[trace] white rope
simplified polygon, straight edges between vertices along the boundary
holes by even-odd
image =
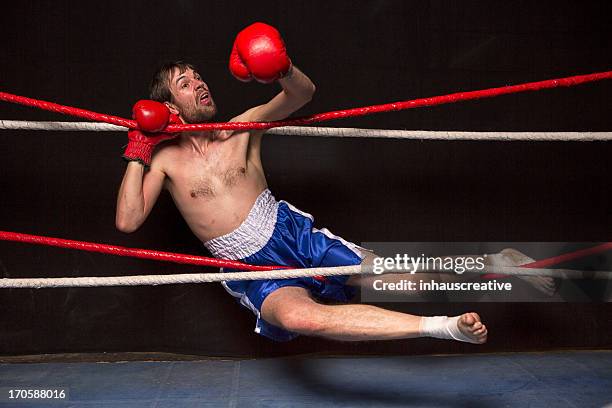
[[[487,132],[404,130],[381,129],[343,128],[327,127],[288,126],[270,129],[265,133],[279,135],[321,137],[380,138],[426,140],[482,140],[515,141],[519,140],[532,141],[599,141],[612,140],[612,132]],[[53,122],[0,120],[0,129],[15,130],[77,131],[127,131],[125,127],[95,122]]]
[[[50,121],[30,121],[8,120],[0,120],[0,129],[13,130],[32,130],[55,131],[127,131],[127,128],[120,126],[105,123],[95,122],[72,122]]]
[[[414,130],[372,129],[350,128],[308,127],[281,127],[268,130],[267,133],[274,134],[296,136],[337,137],[362,138],[379,138],[425,140],[456,140],[521,141],[597,141],[612,140],[612,132],[483,132],[461,131],[436,131]]]
[[[220,273],[158,275],[115,276],[111,277],[75,277],[53,278],[6,278],[0,279],[0,288],[32,288],[75,287],[128,286],[182,284],[216,282],[230,280],[254,280],[283,279],[299,277],[370,274],[372,269],[359,265],[334,267],[320,268],[291,269],[268,271],[256,271]],[[612,271],[586,271],[563,269],[544,269],[487,265],[483,271],[469,271],[479,274],[500,274],[512,276],[540,276],[567,279],[612,279]],[[384,273],[406,273],[406,270],[392,270]],[[434,272],[435,270],[421,268],[418,272]],[[455,273],[451,271],[441,271],[448,273]]]

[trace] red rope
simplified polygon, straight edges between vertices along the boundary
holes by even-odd
[[[82,109],[62,105],[51,102],[25,97],[3,92],[0,92],[0,100],[13,103],[37,108],[49,111],[82,118],[94,121],[103,122],[130,128],[135,128],[137,125],[135,121]]]
[[[304,125],[330,120],[369,115],[375,113],[404,110],[427,106],[432,106],[469,100],[493,97],[508,94],[552,88],[564,86],[568,87],[595,81],[612,78],[612,71],[603,72],[527,83],[516,85],[472,91],[384,104],[329,112],[288,120],[268,122],[237,122],[172,125],[167,126],[166,131],[170,132],[189,131],[203,131],[217,129],[233,130],[248,129],[269,129],[274,127]],[[0,100],[34,107],[55,112],[131,128],[137,127],[135,121],[85,110],[1,92],[0,93]]]
[[[0,231],[0,241],[9,241],[73,249],[90,252],[95,252],[119,256],[129,257],[194,265],[229,268],[242,270],[261,271],[287,268],[287,266],[264,266],[247,264],[237,261],[182,254],[151,250],[131,248],[102,244],[26,234],[13,232]],[[544,259],[520,266],[530,268],[543,268],[607,251],[612,249],[612,241],[592,247]],[[507,277],[507,275],[488,274],[482,276],[490,278],[500,278]],[[324,279],[319,276],[315,279]]]
[[[288,268],[284,266],[267,266],[251,265],[236,261],[182,254],[151,250],[131,248],[87,242],[40,236],[12,232],[0,231],[0,240],[17,242],[73,249],[90,252],[95,252],[119,256],[162,261],[203,266],[220,267],[254,271],[263,271]]]

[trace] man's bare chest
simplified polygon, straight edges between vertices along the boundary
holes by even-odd
[[[210,199],[226,193],[246,182],[249,175],[246,160],[235,157],[184,157],[177,157],[174,163],[167,172],[168,179],[172,187],[172,191],[182,197],[189,197],[193,199]]]
[[[247,170],[246,165],[239,165],[226,165],[221,168],[209,169],[203,172],[199,171],[195,171],[185,175],[185,182],[183,188],[188,190],[188,193],[191,198],[211,198],[235,188],[239,185],[244,182],[247,177]]]

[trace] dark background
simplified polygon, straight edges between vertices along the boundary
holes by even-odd
[[[0,90],[128,118],[133,102],[147,96],[147,85],[156,66],[164,60],[186,59],[196,64],[209,84],[220,110],[220,122],[274,96],[279,86],[238,82],[228,72],[227,61],[235,33],[252,22],[263,21],[279,27],[294,63],[312,78],[318,89],[314,100],[298,114],[304,114],[587,73],[612,70],[611,30],[604,2],[542,1],[497,2],[471,1],[311,1],[233,2],[184,0],[171,2],[10,2],[1,15]],[[585,242],[612,241],[611,143],[471,142],[368,140],[266,136],[263,157],[269,184],[274,194],[315,215],[317,223],[352,241],[540,241]],[[531,350],[553,348],[609,347],[612,343],[612,304],[606,303],[385,304],[397,310],[427,314],[454,314],[469,310],[479,311],[490,327],[490,342],[483,347],[426,339],[377,343],[345,344],[305,338],[284,344],[273,343],[252,333],[254,318],[216,284],[128,288],[5,290],[0,291],[0,354],[105,351],[168,351],[223,356],[261,356],[314,352],[347,353],[404,353]],[[114,229],[114,199],[126,165],[120,158],[127,137],[124,133],[2,131],[0,143],[0,229],[81,240],[205,255],[165,193],[144,226],[134,234],[123,234]],[[611,131],[611,80],[585,85],[332,122],[328,126],[409,129],[489,131]],[[0,268],[3,277],[113,275],[198,272],[203,269],[4,242],[0,244]],[[1,119],[72,120],[49,112],[1,103]]]

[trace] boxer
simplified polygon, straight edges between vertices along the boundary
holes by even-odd
[[[215,257],[238,260],[259,265],[283,265],[306,268],[358,264],[371,261],[372,254],[324,229],[315,229],[313,216],[284,201],[277,201],[268,188],[261,158],[262,130],[222,130],[169,134],[162,131],[168,123],[198,123],[210,121],[217,111],[212,92],[194,65],[184,62],[164,64],[154,76],[150,89],[151,100],[138,102],[132,111],[140,128],[128,131],[129,142],[123,156],[128,162],[117,200],[116,225],[119,230],[129,233],[138,229],[150,213],[162,189],[167,189],[190,228]],[[359,277],[329,277],[324,279],[311,278],[223,282],[224,288],[257,317],[255,332],[278,341],[289,340],[301,334],[340,340],[383,340],[426,336],[484,344],[487,338],[487,329],[476,312],[453,317],[442,316],[424,317],[401,313],[363,304],[322,304],[321,299],[348,302],[360,282]],[[266,103],[252,108],[230,120],[242,122],[270,121],[284,119],[310,101],[316,89],[312,81],[292,63],[279,32],[268,24],[254,23],[237,34],[230,56],[229,69],[236,78],[242,81],[256,80],[262,83],[278,83],[283,90]]]

